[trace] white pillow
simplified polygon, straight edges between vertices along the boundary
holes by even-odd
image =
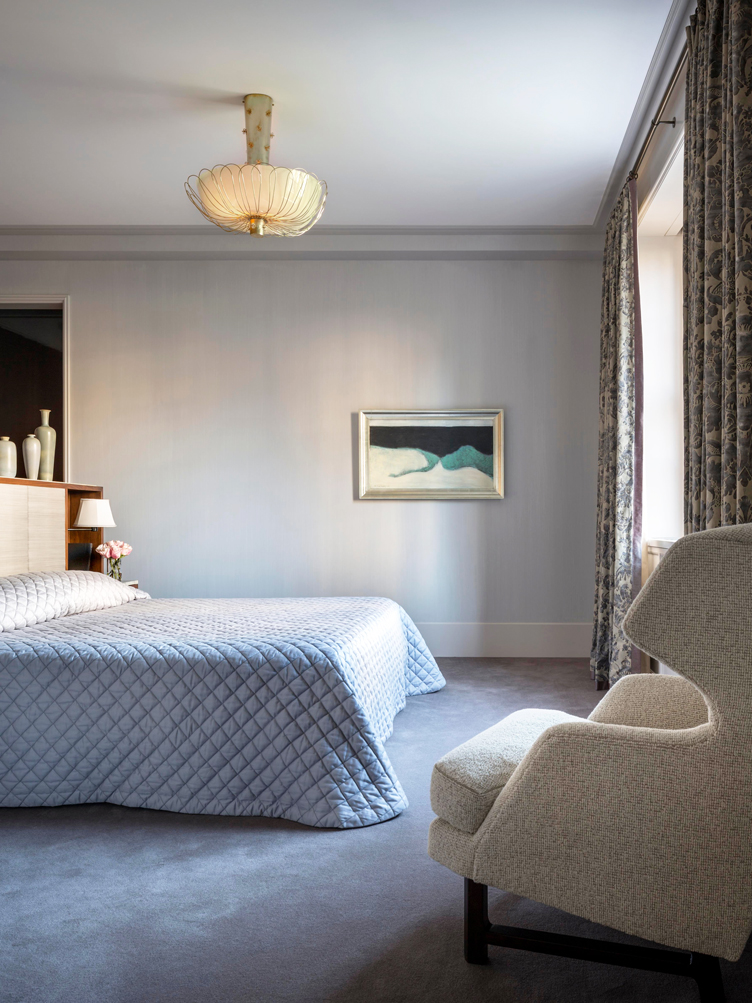
[[[6,577],[0,577],[0,632],[9,631],[77,613],[94,611],[114,607],[139,599],[149,599],[149,595],[143,591],[135,589],[98,572],[76,571],[57,571],[53,572],[32,572]]]

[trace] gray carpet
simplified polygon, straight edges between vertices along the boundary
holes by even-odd
[[[426,857],[426,832],[432,816],[427,795],[432,763],[445,751],[511,712],[526,706],[550,706],[585,716],[598,701],[584,661],[441,659],[449,683],[442,693],[413,698],[398,719],[387,749],[411,803],[397,820],[363,830],[321,831],[282,821],[183,815],[105,805],[0,810],[0,999],[5,1003],[311,1003],[480,1003],[584,1003],[592,1001],[696,1001],[699,997],[691,980],[494,948],[489,967],[468,966],[462,958],[462,880]],[[582,935],[619,936],[506,893],[492,893],[491,916],[496,921]],[[729,1003],[751,999],[752,950],[737,965],[722,964]],[[593,868],[608,868],[606,848],[602,861],[593,860]]]

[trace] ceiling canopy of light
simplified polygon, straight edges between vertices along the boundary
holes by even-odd
[[[301,170],[269,165],[271,130],[272,99],[266,94],[249,94],[244,97],[246,128],[247,163],[242,165],[233,164],[216,166],[189,177],[185,184],[186,193],[198,210],[213,223],[229,232],[243,232],[259,238],[266,235],[295,236],[303,234],[317,222],[323,212],[327,194],[327,186],[314,175]]]

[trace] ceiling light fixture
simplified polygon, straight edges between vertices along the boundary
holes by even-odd
[[[218,165],[190,176],[185,184],[186,193],[193,204],[211,222],[228,232],[244,232],[257,237],[271,235],[292,237],[303,234],[317,222],[323,211],[327,195],[327,184],[304,170],[270,166],[269,159],[273,99],[266,94],[248,94],[244,99],[246,128],[247,164]]]

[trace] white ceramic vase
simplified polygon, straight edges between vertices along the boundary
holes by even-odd
[[[41,424],[35,430],[35,434],[41,445],[41,455],[39,469],[39,479],[43,481],[53,481],[53,475],[56,439],[56,431],[49,426],[50,410],[40,408]]]
[[[41,444],[34,434],[29,434],[23,441],[22,447],[26,477],[32,480],[38,479],[41,454]]]
[[[0,438],[0,477],[12,478],[16,476],[17,468],[17,451],[15,443],[9,440],[9,437],[4,436]]]

